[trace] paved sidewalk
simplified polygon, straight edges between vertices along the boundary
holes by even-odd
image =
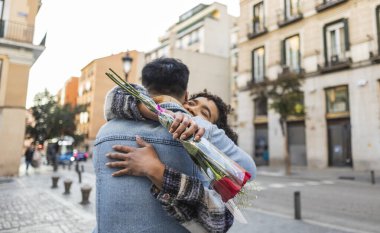
[[[62,171],[57,173],[61,178],[58,183],[58,189],[51,189],[52,184],[51,177],[54,173],[46,169],[42,169],[37,173],[32,173],[28,176],[22,176],[18,178],[6,179],[0,178],[0,232],[47,233],[71,233],[92,232],[96,224],[94,212],[95,208],[94,190],[90,196],[90,204],[85,207],[78,203],[81,201],[80,185],[75,179],[72,186],[70,195],[64,195],[63,178],[75,178],[75,171]],[[90,178],[84,175],[82,184],[88,183],[94,188],[94,177]]]
[[[345,180],[357,182],[372,183],[371,171],[355,171],[351,168],[333,168],[315,169],[311,169],[304,167],[292,167],[291,169],[292,171],[290,177],[302,179],[313,180]],[[267,176],[286,176],[284,169],[280,168],[273,168],[265,166],[259,166],[257,169],[257,174],[258,176],[262,175]],[[374,171],[375,183],[380,184],[380,171]]]
[[[83,172],[82,184],[78,184],[78,177],[73,168],[71,171],[60,169],[59,173],[53,173],[50,167],[44,167],[38,172],[31,172],[29,176],[22,175],[18,178],[6,179],[0,177],[0,232],[47,233],[69,233],[92,232],[95,226],[95,175]],[[320,233],[332,233],[355,232],[348,229],[342,229],[317,223],[311,223],[292,219],[288,217],[249,208],[244,211],[249,222],[246,226],[236,222],[229,232],[235,233],[262,232],[286,232],[299,233],[303,232]],[[78,204],[81,200],[80,186],[84,184],[87,184],[93,187],[90,197],[90,204],[85,206]],[[64,189],[63,180],[68,178],[72,179],[73,183],[70,195],[63,195]],[[58,174],[60,178],[57,189],[51,189],[52,182],[50,177],[54,174]]]

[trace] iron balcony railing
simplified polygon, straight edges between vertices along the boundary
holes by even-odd
[[[21,42],[32,43],[33,39],[34,29],[34,27],[22,23],[10,21],[2,20],[0,20],[0,38]]]

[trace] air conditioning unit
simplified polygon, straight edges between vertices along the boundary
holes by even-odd
[[[334,55],[330,57],[332,58],[330,60],[332,65],[334,65],[338,63],[339,63],[339,56],[338,55]]]

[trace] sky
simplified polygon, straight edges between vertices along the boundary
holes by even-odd
[[[136,50],[144,52],[148,52],[159,45],[158,38],[164,34],[168,28],[177,22],[180,15],[201,3],[208,4],[216,2],[212,0],[144,0],[133,1],[129,0],[42,0],[42,5],[36,19],[34,43],[38,45],[47,32],[46,49],[34,64],[30,71],[26,108],[32,107],[34,94],[43,91],[46,87],[54,96],[58,91],[71,76],[80,76],[80,70],[94,59],[130,50]],[[239,0],[215,0],[221,3],[227,5],[229,14],[235,16],[239,16]]]

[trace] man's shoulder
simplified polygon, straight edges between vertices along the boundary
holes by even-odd
[[[145,120],[147,121],[139,121],[123,119],[113,119],[113,120],[106,122],[100,129],[97,134],[95,144],[98,144],[105,141],[114,140],[119,140],[128,139],[135,141],[135,136],[138,135],[144,138],[150,138],[152,139],[157,138],[161,138],[167,140],[173,140],[172,137],[164,127],[160,123],[153,121]]]
[[[97,137],[102,136],[109,135],[113,135],[122,133],[126,133],[130,134],[130,132],[133,132],[135,128],[143,129],[146,128],[150,129],[155,128],[161,127],[161,125],[157,122],[152,121],[148,120],[144,121],[139,121],[127,119],[112,119],[104,124],[100,129],[98,132]]]

